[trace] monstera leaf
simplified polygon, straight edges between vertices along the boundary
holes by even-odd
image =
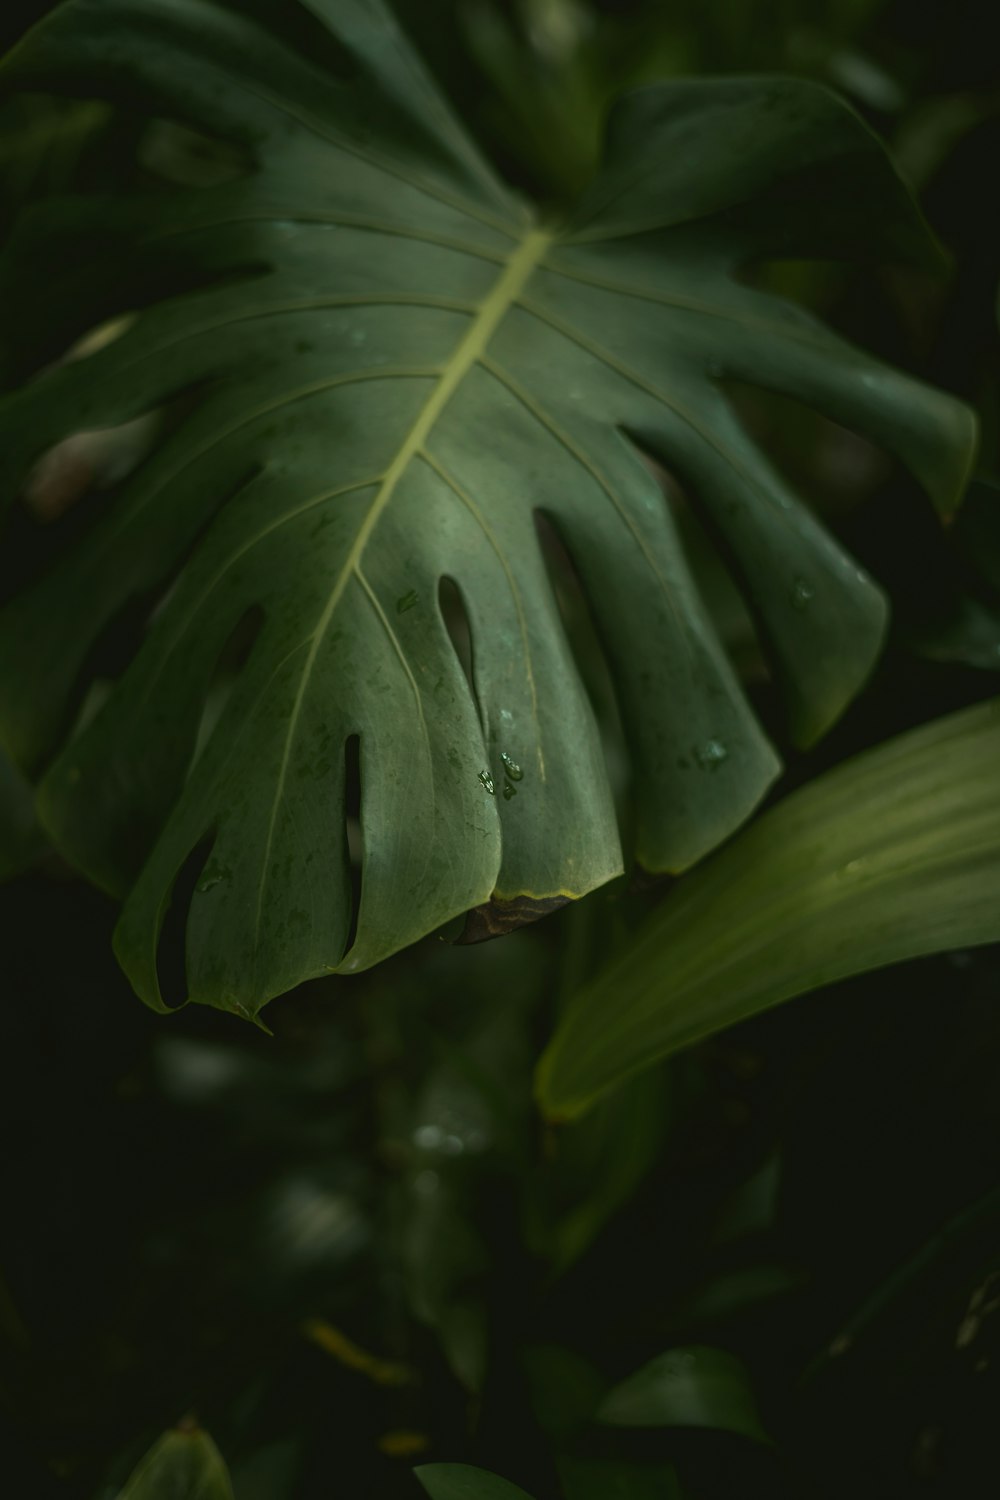
[[[853,113],[817,87],[773,79],[668,84],[636,93],[612,115],[604,169],[576,211],[557,223],[538,218],[494,177],[448,112],[382,4],[375,1],[70,0],[25,39],[6,64],[6,86],[108,98],[224,140],[228,170],[201,187],[148,187],[110,201],[62,198],[33,211],[9,251],[4,279],[11,387],[3,407],[5,491],[15,493],[41,455],[67,436],[166,408],[164,438],[43,576],[9,605],[0,624],[0,724],[12,755],[43,778],[41,817],[63,853],[125,901],[117,951],[140,996],[158,1007],[157,939],[180,872],[203,860],[186,919],[189,998],[248,1013],[309,976],[361,969],[472,907],[492,931],[613,878],[623,861],[597,727],[564,636],[535,524],[541,512],[558,532],[584,585],[611,664],[633,762],[639,860],[654,870],[681,871],[737,828],[775,778],[780,762],[748,707],[689,576],[667,506],[638,449],[656,452],[684,482],[751,603],[785,692],[794,739],[812,741],[841,711],[869,672],[884,633],[884,597],[787,489],[737,423],[723,387],[727,377],[799,396],[893,450],[944,511],[958,500],[974,436],[967,410],[829,335],[803,310],[743,285],[736,273],[760,257],[925,255],[922,225],[877,143]],[[100,707],[72,730],[97,643],[138,601],[147,620],[133,658]],[[361,906],[352,919],[345,753],[360,742]],[[474,691],[470,690],[438,602],[442,578],[456,583],[471,631]],[[36,372],[97,321],[135,314],[122,336],[89,357]],[[241,639],[243,663],[220,695],[215,664]]]

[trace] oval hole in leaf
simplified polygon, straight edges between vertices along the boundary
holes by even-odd
[[[761,449],[782,476],[813,511],[829,522],[862,506],[896,474],[901,473],[901,466],[883,449],[853,429],[840,424],[808,404],[749,383],[725,379],[720,381],[740,422],[757,447]]]
[[[261,605],[251,605],[238,620],[219,653],[207,690],[189,772],[197,762],[222,716],[240,675],[247,664],[265,621],[265,613]]]
[[[0,600],[16,589],[32,585],[36,577],[74,550],[88,531],[100,522],[117,497],[118,489],[160,450],[197,404],[201,393],[190,389],[113,427],[71,431],[39,456],[20,491],[21,505],[10,510],[16,526],[18,516],[28,512],[30,529],[20,560],[20,578],[13,578],[13,589],[0,576]],[[190,556],[215,512],[209,514],[187,552]],[[242,478],[241,487],[253,475]]]
[[[361,819],[362,786],[361,781],[361,742],[359,734],[348,736],[344,746],[345,770],[345,826],[351,877],[352,910],[345,947],[345,954],[353,947],[356,937],[360,911],[363,874],[363,837]]]
[[[156,438],[160,413],[153,411],[111,428],[80,431],[69,435],[44,453],[35,464],[22,491],[22,500],[35,519],[45,524],[54,523],[92,492],[109,490],[128,476],[148,454]]]
[[[87,709],[94,684],[112,684],[122,675],[133,659],[145,633],[155,621],[170,593],[164,594],[160,581],[127,595],[106,621],[80,661],[70,698],[72,734],[77,733],[91,713]],[[234,648],[239,653],[238,631],[244,629],[244,654],[239,665],[244,665],[263,618],[255,625],[245,625],[250,610],[236,626],[220,652],[212,680],[214,684],[222,671],[227,652]],[[178,561],[173,576],[180,576],[188,560],[197,550],[215,517],[216,511],[209,511]],[[55,529],[67,528],[66,539],[59,538],[59,555],[78,538],[80,530],[90,519],[82,515],[66,517]],[[54,560],[49,552],[39,558],[39,572]],[[233,490],[234,495],[247,485],[253,477],[253,470]],[[205,742],[200,729],[196,753],[200,753]]]
[[[460,588],[454,579],[446,575],[440,579],[438,589],[438,603],[441,616],[469,688],[481,725],[483,721],[475,685],[473,643],[471,625]],[[406,608],[406,597],[397,604],[399,609]]]
[[[215,839],[214,831],[201,840],[192,850],[178,872],[174,884],[169,905],[158,937],[156,956],[156,969],[160,992],[164,1005],[172,1009],[180,1008],[187,1002],[188,994],[185,948],[186,930],[191,903],[197,886],[211,854]]]
[[[142,170],[161,181],[180,186],[198,188],[216,187],[248,175],[254,166],[249,152],[230,141],[215,137],[174,120],[154,117],[142,132],[136,148],[136,162]]]

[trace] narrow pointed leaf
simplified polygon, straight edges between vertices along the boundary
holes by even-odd
[[[248,1014],[309,976],[362,969],[473,907],[483,933],[590,891],[623,867],[597,725],[565,639],[534,524],[544,511],[573,557],[611,662],[633,760],[640,860],[653,870],[684,870],[735,830],[774,780],[779,762],[746,701],[692,580],[667,507],[635,445],[656,450],[688,486],[756,614],[784,689],[793,735],[806,742],[824,731],[863,683],[879,651],[887,615],[883,595],[786,487],[735,419],[720,382],[728,377],[794,393],[893,450],[946,512],[960,496],[975,434],[968,410],[835,338],[802,310],[744,285],[736,273],[762,255],[924,257],[929,240],[876,139],[832,94],[800,82],[768,78],[662,85],[624,100],[612,119],[604,168],[576,215],[544,224],[500,183],[448,111],[381,0],[319,0],[293,7],[186,0],[69,0],[26,37],[5,65],[0,86],[108,97],[217,139],[221,181],[102,199],[60,198],[29,213],[0,270],[10,383],[36,373],[0,405],[4,493],[16,493],[41,455],[70,433],[116,426],[166,406],[166,437],[95,515],[91,531],[0,617],[0,735],[23,767],[48,767],[39,798],[45,824],[67,857],[125,900],[116,949],[139,995],[162,1007],[156,943],[179,876],[197,862],[185,931],[189,998]],[[95,645],[139,600],[147,626],[105,705],[75,738],[69,735]],[[355,937],[345,821],[347,744],[360,740],[362,879]],[[118,339],[86,359],[37,374],[37,365],[103,319],[139,312]],[[437,601],[443,577],[457,584],[471,634],[475,694],[466,683]],[[218,662],[241,631],[254,636],[220,709],[206,716]]]
[[[758,1413],[748,1376],[741,1362],[727,1351],[709,1346],[694,1346],[669,1350],[641,1367],[609,1392],[597,1412],[597,1420],[608,1425],[627,1427],[705,1427],[733,1432],[757,1442],[769,1442]]]
[[[553,1117],[572,1117],[615,1083],[665,1056],[782,1001],[842,978],[919,955],[1000,940],[1000,698],[898,737],[846,763],[788,797],[682,883],[655,912],[626,954],[577,996],[539,1065],[538,1086],[542,1107]]]
[[[233,1500],[233,1493],[226,1465],[211,1438],[204,1431],[195,1428],[172,1430],[164,1434],[136,1467],[120,1493],[119,1500]]]

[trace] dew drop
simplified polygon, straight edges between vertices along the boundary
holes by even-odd
[[[495,787],[493,779],[489,771],[485,770],[478,773],[478,778],[486,792],[491,796],[495,795]]]
[[[511,780],[515,782],[520,781],[523,777],[523,771],[519,764],[515,762],[508,753],[502,751],[501,756],[502,762]]]
[[[804,610],[814,597],[815,590],[803,577],[797,577],[794,581],[791,594],[791,602],[796,609]]]
[[[196,888],[199,893],[204,893],[221,883],[227,878],[227,872],[218,866],[209,865],[204,871],[201,878],[198,882]]]
[[[706,741],[704,745],[695,752],[697,763],[702,769],[715,770],[728,758],[728,749],[720,740],[712,738]]]
[[[505,800],[510,801],[516,794],[516,789],[505,776],[503,788],[503,796]]]

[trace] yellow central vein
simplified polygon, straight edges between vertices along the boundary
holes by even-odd
[[[351,577],[355,574],[367,545],[403,476],[419,453],[449,401],[472,368],[482,361],[489,342],[510,307],[516,302],[536,266],[552,242],[553,234],[540,230],[530,231],[505,265],[504,270],[482,304],[382,478],[381,484],[365,515],[314,628],[291,711],[270,815],[258,890],[253,951],[256,964],[260,927],[275,827],[301,711],[311,676],[326,634]]]

